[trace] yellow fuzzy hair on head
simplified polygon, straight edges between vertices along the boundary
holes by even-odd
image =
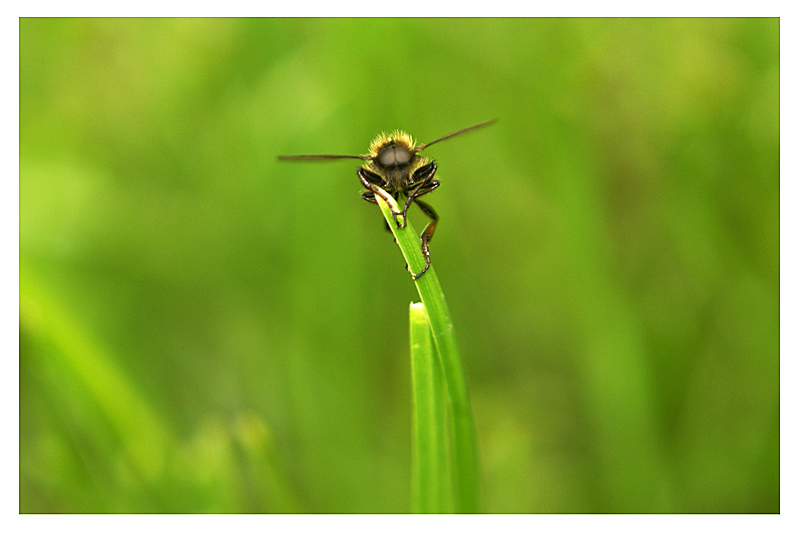
[[[391,140],[393,140],[398,145],[405,145],[409,150],[413,150],[415,146],[415,141],[410,135],[403,131],[399,130],[395,130],[389,133],[382,133],[375,138],[371,143],[369,149],[369,155],[372,157],[377,157],[379,149]]]

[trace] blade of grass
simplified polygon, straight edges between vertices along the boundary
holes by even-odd
[[[425,274],[415,281],[418,292],[427,312],[432,335],[442,367],[447,393],[451,424],[455,509],[459,513],[478,513],[478,486],[477,461],[474,426],[467,390],[466,380],[456,340],[452,320],[435,270],[432,265]],[[392,209],[400,211],[397,205],[389,206],[380,196],[376,194],[381,209],[412,272],[420,272],[425,264],[418,235],[410,223],[404,228],[397,228],[391,216]]]
[[[131,463],[142,477],[151,482],[159,481],[166,470],[168,449],[174,445],[175,439],[172,429],[117,363],[114,357],[69,313],[68,309],[50,295],[46,289],[39,284],[37,277],[29,272],[25,265],[20,265],[20,327],[25,329],[26,333],[54,349],[49,353],[74,374],[79,385],[92,397],[121,442]],[[67,393],[63,388],[54,387],[53,394]]]
[[[409,313],[414,419],[412,474],[413,505],[412,510],[417,513],[452,513],[452,502],[451,481],[448,457],[448,429],[446,413],[445,386],[440,363],[433,344],[431,331],[426,311],[422,303],[411,303]]]

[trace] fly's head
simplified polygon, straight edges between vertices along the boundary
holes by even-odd
[[[418,155],[421,148],[417,146],[412,137],[403,131],[396,130],[390,133],[383,133],[374,139],[370,145],[368,153],[365,158],[367,162],[363,167],[383,177],[386,191],[392,192],[404,191],[410,182],[412,176],[416,170],[430,162],[428,158]]]

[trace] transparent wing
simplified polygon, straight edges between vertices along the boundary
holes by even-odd
[[[495,123],[497,119],[491,119],[480,123],[457,131],[449,134],[433,141],[421,145],[414,151],[418,152],[434,144],[461,134],[470,131]]]
[[[351,159],[368,160],[369,156],[357,155],[344,155],[322,154],[309,154],[307,155],[284,155],[278,156],[278,160],[291,161],[325,161],[341,159]]]

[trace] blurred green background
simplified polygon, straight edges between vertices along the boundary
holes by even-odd
[[[279,163],[275,156],[290,153],[363,153],[378,132],[400,127],[424,142],[492,117],[498,124],[430,148],[442,186],[427,199],[442,217],[430,250],[459,334],[477,424],[484,512],[779,512],[779,19],[20,19],[20,512],[407,512],[410,505],[410,394],[407,312],[416,290],[376,206],[360,200],[355,162]],[[411,220],[420,231],[426,218],[415,209]]]

